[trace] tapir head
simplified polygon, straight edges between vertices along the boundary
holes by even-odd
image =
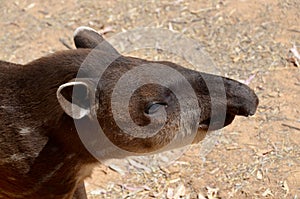
[[[231,79],[210,74],[203,73],[188,69],[171,62],[157,62],[120,55],[100,34],[89,28],[78,28],[74,35],[74,40],[77,48],[90,50],[86,60],[79,72],[77,78],[61,85],[57,92],[58,101],[66,113],[88,129],[91,121],[97,120],[109,141],[120,148],[132,152],[139,153],[152,152],[182,146],[201,141],[209,131],[220,129],[230,124],[236,115],[245,116],[254,115],[258,105],[258,99],[254,92],[246,85]]]

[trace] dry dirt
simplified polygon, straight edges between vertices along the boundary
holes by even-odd
[[[202,160],[199,155],[201,146],[195,146],[177,161],[167,168],[149,168],[154,170],[150,173],[142,171],[123,174],[103,166],[96,169],[91,179],[86,181],[89,198],[257,198],[300,198],[300,190],[300,70],[290,57],[289,49],[295,44],[300,48],[300,5],[298,0],[267,0],[263,1],[235,0],[183,1],[185,0],[159,1],[120,0],[104,1],[69,0],[61,1],[36,1],[32,0],[10,1],[0,0],[0,46],[0,60],[24,63],[56,51],[67,49],[60,40],[72,46],[72,34],[75,28],[82,25],[89,26],[106,33],[104,37],[109,37],[120,32],[141,27],[159,27],[177,31],[200,42],[216,64],[223,75],[239,80],[245,80],[255,75],[250,84],[260,98],[260,104],[256,115],[250,118],[236,118],[232,125],[224,129],[220,135],[213,137],[204,146],[212,149]],[[158,55],[135,52],[136,56],[152,59]]]

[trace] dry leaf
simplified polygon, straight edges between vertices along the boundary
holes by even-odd
[[[200,193],[199,192],[197,198],[200,199],[205,199],[207,198]]]
[[[174,198],[179,198],[183,196],[185,196],[186,192],[186,189],[184,185],[182,184],[181,184],[176,188]]]
[[[169,199],[173,199],[174,197],[174,189],[172,188],[168,188],[167,193],[167,198]]]
[[[296,45],[294,44],[292,48],[291,47],[290,51],[293,55],[295,57],[291,57],[287,58],[287,60],[295,65],[295,66],[300,67],[300,62],[299,64],[300,58],[300,54],[297,49]]]
[[[294,44],[292,48],[290,50],[296,58],[300,61],[300,54],[297,49],[296,45]]]
[[[217,199],[218,197],[218,193],[219,189],[217,188],[212,188],[207,186],[206,188],[207,190],[207,195],[208,199]]]
[[[295,66],[300,67],[300,64],[298,60],[294,57],[290,57],[286,59],[287,61],[291,63]]]
[[[169,183],[172,184],[177,182],[181,180],[180,178],[176,178],[171,180],[170,179]]]
[[[125,170],[124,172],[121,168],[114,164],[110,164],[108,167],[112,170],[117,172],[121,175],[125,175]]]
[[[287,191],[286,192],[286,195],[289,194],[289,188],[286,180],[285,180],[282,185],[283,190]]]
[[[100,34],[102,35],[110,32],[114,32],[114,30],[112,26],[108,26],[99,31]]]
[[[262,195],[264,197],[266,197],[270,195],[270,196],[274,196],[269,188],[267,188]]]
[[[25,11],[31,10],[30,9],[35,7],[35,3],[32,3],[28,5],[25,9]]]
[[[92,195],[99,195],[107,193],[107,191],[103,189],[99,188],[94,190],[93,190],[89,193]]]
[[[138,169],[143,170],[149,173],[151,172],[151,168],[150,168],[139,162],[138,162],[135,160],[131,158],[128,159],[128,160],[130,164],[131,165]]]
[[[136,187],[130,186],[126,184],[122,184],[124,185],[120,185],[125,189],[131,191],[140,192],[138,191],[145,190],[145,187],[144,186]]]

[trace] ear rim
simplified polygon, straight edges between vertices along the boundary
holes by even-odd
[[[86,26],[79,26],[81,27],[77,27],[74,32],[73,34],[73,38],[75,38],[80,32],[88,30],[89,31],[95,32],[96,33],[102,37],[101,34],[94,29],[90,27]]]
[[[72,80],[59,86],[56,92],[56,96],[59,103],[64,112],[69,116],[74,119],[81,119],[87,116],[91,118],[95,113],[96,115],[96,111],[98,108],[98,103],[96,103],[94,99],[96,98],[91,95],[91,88],[87,78],[75,78],[77,79],[72,79]],[[82,85],[86,87],[87,88],[87,92],[89,96],[90,101],[92,102],[90,107],[87,109],[81,107],[67,100],[61,93],[62,90],[67,87],[71,86],[75,86],[78,85]]]
[[[74,31],[73,36],[73,40],[76,47],[76,49],[81,48],[95,49],[97,46],[105,40],[101,34],[95,30],[89,27],[85,26],[80,26]]]
[[[76,47],[76,49],[81,48],[95,49],[103,51],[107,53],[119,56],[121,56],[121,55],[103,36],[103,35],[92,28],[85,26],[81,26],[77,28],[76,29],[73,34],[73,40]]]

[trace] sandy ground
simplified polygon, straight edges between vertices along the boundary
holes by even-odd
[[[103,32],[107,38],[124,31],[144,27],[164,28],[181,33],[198,41],[202,45],[223,75],[239,80],[245,80],[254,77],[249,86],[254,89],[260,99],[260,103],[257,114],[250,118],[236,118],[233,124],[223,130],[220,135],[213,136],[201,145],[192,147],[187,153],[167,168],[149,168],[152,172],[146,172],[147,168],[121,175],[122,171],[102,166],[96,169],[92,177],[86,181],[89,198],[251,198],[300,198],[300,192],[300,73],[295,57],[288,51],[295,44],[300,50],[300,5],[297,0],[253,1],[248,0],[198,1],[185,1],[181,0],[167,1],[137,1],[116,0],[108,1],[77,1],[73,0],[57,1],[36,1],[32,0],[14,1],[0,0],[0,46],[0,60],[24,63],[56,51],[67,49],[63,42],[73,47],[72,35],[75,28],[82,25],[89,26]],[[154,51],[137,51],[130,54],[149,59],[160,59],[168,57]],[[206,148],[209,149],[204,159],[199,156]]]

